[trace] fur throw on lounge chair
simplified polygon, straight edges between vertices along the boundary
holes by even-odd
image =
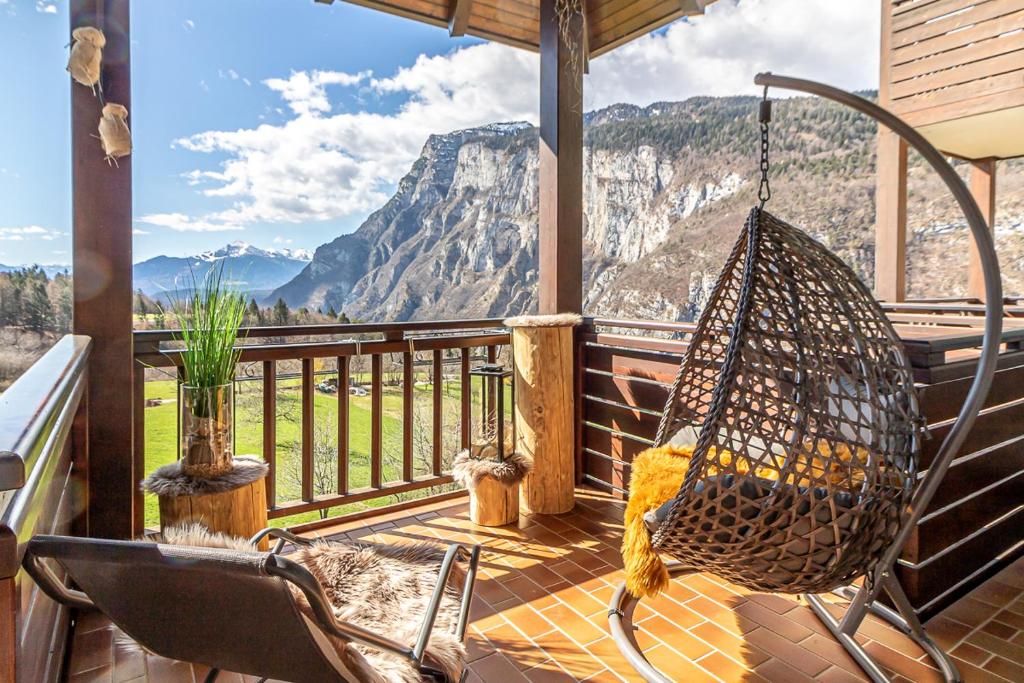
[[[427,603],[433,591],[445,549],[432,544],[384,545],[323,541],[288,554],[290,559],[306,567],[321,584],[334,608],[336,617],[412,647],[419,632]],[[466,653],[463,645],[455,635],[462,589],[465,577],[465,567],[456,562],[425,656],[426,664],[445,673],[451,681],[459,681],[464,667]],[[359,677],[363,683],[420,683],[422,677],[408,661],[389,653],[331,638],[339,655]],[[246,540],[210,532],[199,523],[168,529],[160,542],[176,545],[228,548],[238,550],[256,550]]]

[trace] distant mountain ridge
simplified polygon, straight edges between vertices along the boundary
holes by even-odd
[[[191,257],[158,256],[133,265],[134,288],[152,297],[162,298],[173,292],[190,289],[193,281],[193,275],[198,282],[216,265],[223,263],[225,275],[232,286],[258,298],[262,298],[268,292],[288,282],[306,266],[312,258],[312,254],[305,250],[277,249],[262,249],[241,241],[235,241],[217,250],[207,251]]]
[[[375,321],[512,315],[536,310],[538,262],[538,131],[533,126],[518,124],[496,124],[431,137],[389,201],[354,231],[318,248],[308,266],[264,300],[269,303],[281,296],[291,307],[332,307],[356,319]],[[668,320],[692,320],[707,296],[757,194],[759,135],[757,120],[758,97],[697,97],[681,102],[659,102],[646,107],[620,104],[586,114],[584,161],[585,259],[585,308],[588,313]],[[772,198],[767,209],[824,242],[869,282],[873,279],[874,249],[875,123],[851,111],[813,97],[778,100],[771,132]],[[908,281],[912,295],[948,295],[962,290],[967,258],[949,264],[949,253],[966,253],[966,226],[942,186],[914,159],[912,163]],[[997,231],[1007,291],[1024,291],[1024,163],[1001,162]]]

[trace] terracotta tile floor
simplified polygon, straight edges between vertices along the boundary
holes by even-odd
[[[590,490],[579,490],[577,509],[568,515],[523,519],[518,528],[484,529],[469,522],[465,504],[436,504],[375,519],[370,523],[328,529],[323,535],[396,543],[439,538],[486,544],[469,637],[470,683],[514,683],[518,681],[639,681],[608,636],[606,605],[622,573],[618,550],[622,504]],[[641,604],[635,613],[636,637],[651,662],[676,681],[811,681],[842,682],[864,680],[857,666],[826,633],[810,611],[793,598],[751,593],[704,574],[677,579],[668,595]],[[928,628],[937,641],[954,653],[966,681],[1024,681],[1024,559],[931,621]],[[70,661],[70,682],[202,682],[205,669],[152,656],[125,658],[115,651],[112,627],[99,618],[86,618],[76,628]],[[919,649],[879,620],[865,624],[861,635],[867,648],[900,683],[940,680]],[[243,678],[227,674],[219,680],[239,683]]]

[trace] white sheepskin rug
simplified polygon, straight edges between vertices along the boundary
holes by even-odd
[[[288,555],[289,559],[306,567],[321,584],[338,618],[410,646],[415,643],[430,596],[436,583],[444,549],[432,544],[387,545],[319,541],[312,546],[300,548]],[[425,656],[426,665],[446,674],[450,681],[460,681],[467,656],[464,646],[455,635],[466,566],[456,562]],[[407,660],[378,650],[331,638],[340,657],[364,683],[419,683],[425,680]],[[168,528],[157,542],[166,544],[251,551],[256,550],[247,540],[209,531],[199,523]],[[295,592],[304,611],[309,609],[300,593]]]

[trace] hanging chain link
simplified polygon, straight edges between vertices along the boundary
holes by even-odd
[[[769,159],[769,124],[771,120],[771,102],[768,98],[768,87],[765,85],[763,99],[760,104],[759,117],[761,136],[761,149],[760,166],[761,176],[758,197],[762,209],[771,196],[771,191],[769,179],[770,164]]]

